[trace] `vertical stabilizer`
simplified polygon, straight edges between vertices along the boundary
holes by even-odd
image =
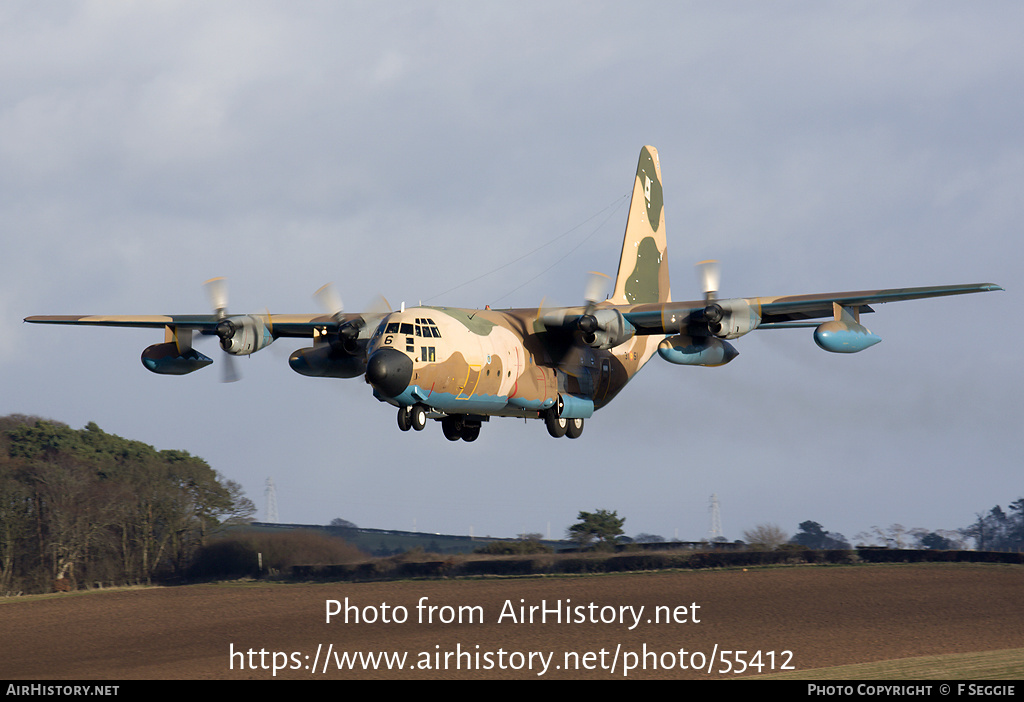
[[[611,301],[615,304],[653,303],[670,301],[670,294],[661,173],[657,150],[652,146],[644,146],[640,154],[614,291]]]

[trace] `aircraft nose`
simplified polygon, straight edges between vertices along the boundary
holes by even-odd
[[[382,394],[388,397],[395,397],[406,389],[412,377],[413,364],[410,358],[404,354],[393,349],[385,348],[377,351],[371,355],[367,363],[366,372],[366,378],[370,384]]]

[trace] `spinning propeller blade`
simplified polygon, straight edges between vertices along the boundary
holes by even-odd
[[[216,277],[205,282],[204,286],[210,302],[215,314],[218,319],[226,320],[228,301],[226,278]],[[222,345],[223,359],[221,381],[226,383],[239,381],[240,377],[232,355],[224,350]],[[234,328],[230,321],[225,321],[217,326],[217,335],[222,342],[234,333]]]
[[[720,283],[720,263],[716,260],[706,260],[696,264],[697,272],[706,301],[711,301],[717,299]]]

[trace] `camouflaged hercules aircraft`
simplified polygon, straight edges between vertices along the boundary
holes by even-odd
[[[814,327],[813,339],[823,350],[839,353],[859,352],[881,340],[860,324],[860,315],[872,311],[871,304],[1002,289],[993,283],[776,297],[717,299],[718,271],[715,262],[700,263],[704,285],[704,300],[671,302],[661,176],[657,151],[648,145],[641,150],[614,291],[609,299],[598,302],[599,291],[588,285],[585,306],[551,309],[474,310],[424,306],[380,313],[344,313],[337,295],[326,285],[318,294],[330,313],[298,315],[228,315],[223,279],[208,282],[215,314],[156,316],[34,316],[25,320],[38,323],[165,328],[165,342],[144,349],[141,363],[154,373],[178,375],[193,372],[213,362],[191,347],[193,332],[217,336],[227,356],[252,354],[281,337],[313,338],[313,346],[295,351],[288,360],[294,371],[307,376],[342,378],[365,377],[377,399],[398,407],[398,425],[403,431],[424,429],[427,419],[439,420],[448,440],[476,440],[482,423],[495,416],[543,419],[551,436],[580,437],[585,420],[612,400],[655,353],[673,364],[715,366],[729,363],[738,353],[729,341],[760,328]]]

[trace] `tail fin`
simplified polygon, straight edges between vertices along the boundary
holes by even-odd
[[[626,304],[664,302],[670,301],[670,293],[661,174],[657,150],[652,146],[646,146],[641,150],[614,291],[611,301],[616,304]]]

